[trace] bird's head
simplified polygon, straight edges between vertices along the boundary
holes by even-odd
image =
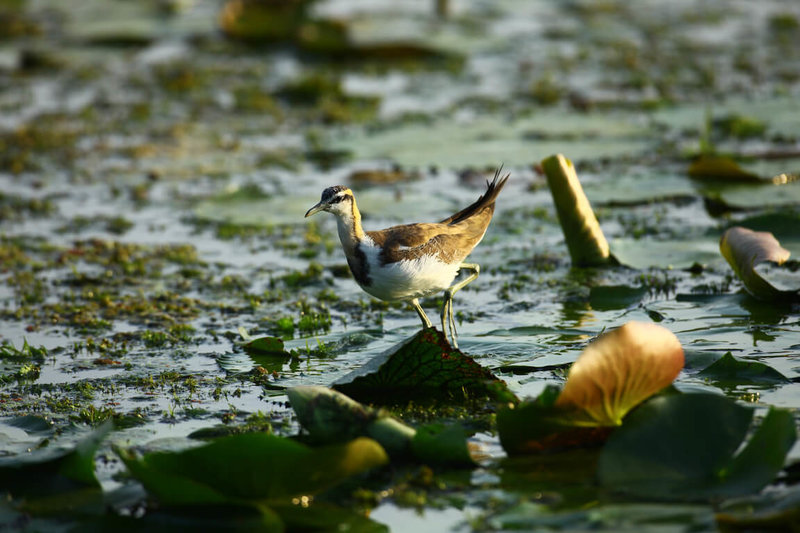
[[[320,211],[325,211],[338,215],[352,214],[352,209],[353,193],[348,187],[340,185],[326,188],[322,193],[320,202],[309,209],[304,217],[308,217]]]

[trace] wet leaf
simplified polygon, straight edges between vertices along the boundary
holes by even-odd
[[[440,423],[419,428],[411,443],[411,447],[414,454],[418,459],[429,464],[444,465],[444,464],[470,466],[475,464],[469,452],[466,433],[460,425],[454,424],[447,426]]]
[[[660,390],[671,384],[683,368],[684,356],[680,343],[673,333],[660,325],[637,322],[629,322],[621,327],[601,336],[587,347],[571,368],[565,385],[554,406],[561,408],[573,408],[583,413],[573,421],[578,425],[603,426],[620,425],[624,416],[634,407]]]
[[[287,394],[300,423],[314,441],[323,444],[338,443],[361,436],[367,436],[374,439],[393,457],[400,457],[408,455],[410,446],[415,434],[415,430],[390,416],[386,413],[358,403],[340,392],[326,387],[314,386],[300,386],[288,390]]]
[[[316,493],[336,485],[346,478],[383,464],[388,460],[386,454],[377,442],[362,437],[345,444],[313,449],[291,440],[264,433],[248,433],[219,439],[207,445],[179,452],[158,452],[136,457],[131,451],[117,450],[133,476],[143,484],[147,490],[163,504],[170,506],[267,502],[271,500],[287,500],[291,497]]]
[[[701,180],[717,180],[740,183],[762,183],[761,177],[743,169],[731,158],[726,156],[708,155],[702,155],[695,159],[690,165],[688,169],[688,173],[691,178]]]
[[[112,429],[112,424],[107,422],[81,439],[73,447],[59,448],[56,444],[34,451],[30,455],[6,457],[0,460],[0,486],[9,491],[15,498],[42,498],[54,495],[64,499],[66,494],[80,489],[91,488],[96,489],[100,487],[95,475],[94,455],[100,443]]]
[[[370,519],[366,516],[355,511],[341,508],[324,502],[314,502],[306,507],[294,504],[280,504],[272,507],[286,525],[289,531],[344,531],[356,533],[389,533],[389,528]]]
[[[632,287],[625,285],[619,285],[615,286],[591,286],[589,300],[593,309],[598,310],[606,310],[623,309],[637,304],[649,293],[648,288],[644,286]]]
[[[372,403],[396,403],[411,400],[418,401],[448,399],[453,400],[462,400],[470,398],[487,398],[502,401],[513,401],[513,396],[502,381],[462,352],[452,349],[442,333],[431,328],[421,331],[413,337],[373,359],[357,371],[345,376],[334,384],[333,388],[355,399]]]
[[[579,181],[572,162],[562,155],[558,154],[544,159],[541,164],[546,176],[572,262],[576,266],[599,266],[616,264],[616,261],[610,253],[608,243]]]
[[[721,358],[698,373],[698,376],[709,379],[719,386],[734,385],[745,383],[761,383],[765,384],[786,383],[790,381],[787,377],[768,365],[755,361],[745,361],[734,358],[729,351]]]
[[[722,396],[700,393],[659,396],[647,402],[629,416],[623,426],[612,434],[602,451],[598,465],[598,476],[601,484],[607,488],[641,497],[670,500],[704,500],[709,498],[737,496],[757,492],[773,479],[782,466],[785,457],[794,441],[796,431],[791,414],[772,409],[743,451],[734,457],[749,428],[753,414],[752,410]]]
[[[762,276],[756,268],[763,263],[772,263],[780,265],[786,262],[790,256],[790,252],[782,247],[772,234],[768,232],[756,232],[738,225],[727,230],[720,239],[720,251],[742,282],[749,293],[756,298],[767,301],[775,301],[795,299],[800,295],[800,289],[788,291],[777,288]]]

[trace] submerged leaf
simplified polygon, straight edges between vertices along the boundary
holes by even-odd
[[[451,348],[443,334],[437,330],[430,328],[421,331],[413,337],[373,359],[360,369],[344,377],[332,386],[338,390],[357,400],[362,400],[374,403],[394,403],[412,400],[418,401],[448,399],[488,398],[500,401],[514,401],[513,394],[509,392],[505,384],[489,371],[458,350]]]
[[[660,390],[671,384],[684,366],[684,356],[680,343],[673,333],[660,325],[638,322],[629,322],[621,327],[603,335],[589,345],[571,367],[566,383],[554,406],[561,408],[572,408],[582,412],[574,420],[575,425],[598,426],[611,426],[620,425],[624,416],[634,407]]]
[[[792,299],[798,297],[798,290],[790,291],[778,289],[765,279],[761,275],[755,268],[760,264],[768,262],[780,265],[787,261],[790,255],[789,251],[783,248],[771,233],[753,231],[743,227],[736,226],[727,230],[720,239],[720,251],[752,296],[762,300],[771,301]]]
[[[377,442],[362,437],[345,444],[313,449],[291,440],[264,433],[250,433],[221,438],[207,445],[179,452],[155,452],[140,458],[125,450],[117,451],[130,471],[163,505],[190,505],[258,503],[273,500],[287,500],[293,496],[313,494],[333,486],[350,476],[383,464],[388,460],[386,454]]]
[[[702,500],[715,497],[742,495],[758,491],[773,479],[783,464],[784,459],[794,441],[796,431],[791,414],[773,409],[756,432],[747,447],[734,459],[734,454],[744,439],[753,415],[753,410],[722,396],[701,393],[667,395],[650,400],[630,415],[623,426],[612,434],[602,451],[598,465],[598,476],[602,485],[613,490],[643,497],[670,500]]]
[[[579,181],[572,162],[562,155],[558,154],[544,159],[541,164],[546,176],[572,262],[576,266],[599,266],[616,264],[616,261],[610,253],[608,244],[597,219]]]

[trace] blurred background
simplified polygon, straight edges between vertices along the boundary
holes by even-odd
[[[548,369],[571,363],[591,336],[632,319],[663,323],[690,349],[764,359],[790,378],[797,374],[797,312],[748,299],[717,249],[720,233],[734,223],[773,232],[797,258],[800,242],[800,4],[793,0],[562,1],[448,0],[0,0],[0,339],[3,343],[0,413],[4,420],[37,412],[59,429],[114,418],[120,425],[111,438],[143,445],[168,437],[173,447],[186,446],[194,431],[265,424],[277,432],[294,433],[282,388],[300,384],[327,384],[416,332],[419,323],[410,306],[373,301],[357,287],[346,268],[332,217],[302,218],[324,187],[342,183],[354,189],[367,229],[441,219],[476,199],[500,164],[512,174],[486,238],[471,256],[483,272],[455,301],[462,349],[495,371],[523,362],[528,370],[502,374],[520,398],[562,378]],[[575,165],[615,255],[632,269],[573,271],[539,162],[554,153],[564,153]],[[725,393],[759,405],[800,406],[791,386],[736,386]],[[240,349],[238,328],[283,339],[292,356],[255,360]],[[424,517],[398,500],[376,508],[372,518],[421,530]],[[464,521],[463,511],[442,503],[427,510],[434,531]],[[31,442],[10,428],[9,450],[26,449]],[[678,381],[686,387],[713,388],[689,373]],[[490,457],[501,454],[495,438],[483,427]],[[474,513],[492,508],[486,495]],[[492,473],[474,483],[498,484]],[[111,467],[100,480],[112,486]]]

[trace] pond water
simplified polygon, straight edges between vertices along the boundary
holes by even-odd
[[[797,305],[771,305],[748,296],[719,251],[719,236],[734,223],[772,232],[796,259],[800,251],[800,7],[792,1],[658,2],[450,2],[447,16],[435,16],[435,2],[319,1],[310,9],[309,21],[337,19],[348,29],[352,48],[342,54],[290,40],[247,45],[225,34],[217,23],[224,2],[176,1],[33,0],[0,2],[0,7],[0,186],[0,340],[23,354],[0,357],[0,440],[3,456],[21,457],[45,437],[69,444],[86,428],[111,418],[119,422],[100,450],[105,465],[96,472],[107,491],[129,486],[111,445],[148,450],[190,448],[196,430],[245,428],[266,420],[279,435],[299,431],[283,390],[296,385],[328,385],[419,331],[419,320],[410,305],[372,301],[347,273],[332,216],[302,217],[325,187],[341,183],[354,188],[366,229],[444,218],[477,198],[498,165],[511,174],[486,237],[469,259],[481,265],[481,277],[455,297],[460,349],[496,372],[519,397],[534,396],[564,375],[546,368],[571,363],[594,336],[632,320],[658,323],[675,333],[693,359],[711,361],[725,353],[767,364],[790,379],[785,384],[735,384],[721,389],[688,366],[675,383],[679,389],[714,391],[755,407],[760,417],[769,406],[800,409],[800,316]],[[714,505],[668,505],[614,500],[579,481],[547,481],[510,470],[494,433],[481,430],[470,439],[484,449],[487,459],[471,473],[437,472],[438,482],[401,490],[409,479],[393,479],[394,494],[378,500],[369,516],[396,531],[494,530],[511,528],[636,530],[657,523],[676,530],[715,529]],[[614,253],[626,267],[573,270],[539,161],[557,152],[572,159]],[[764,181],[756,184],[695,180],[687,174],[692,157],[710,151],[734,156]],[[289,360],[257,360],[240,349],[238,327],[254,336],[279,335],[293,355]],[[29,414],[49,422],[46,430],[21,429],[18,422]],[[794,445],[786,464],[800,461],[800,447]],[[257,366],[267,369],[268,380],[253,377]],[[47,353],[36,355],[21,349],[25,343]],[[434,314],[439,300],[422,303]],[[786,173],[785,184],[769,180]]]

